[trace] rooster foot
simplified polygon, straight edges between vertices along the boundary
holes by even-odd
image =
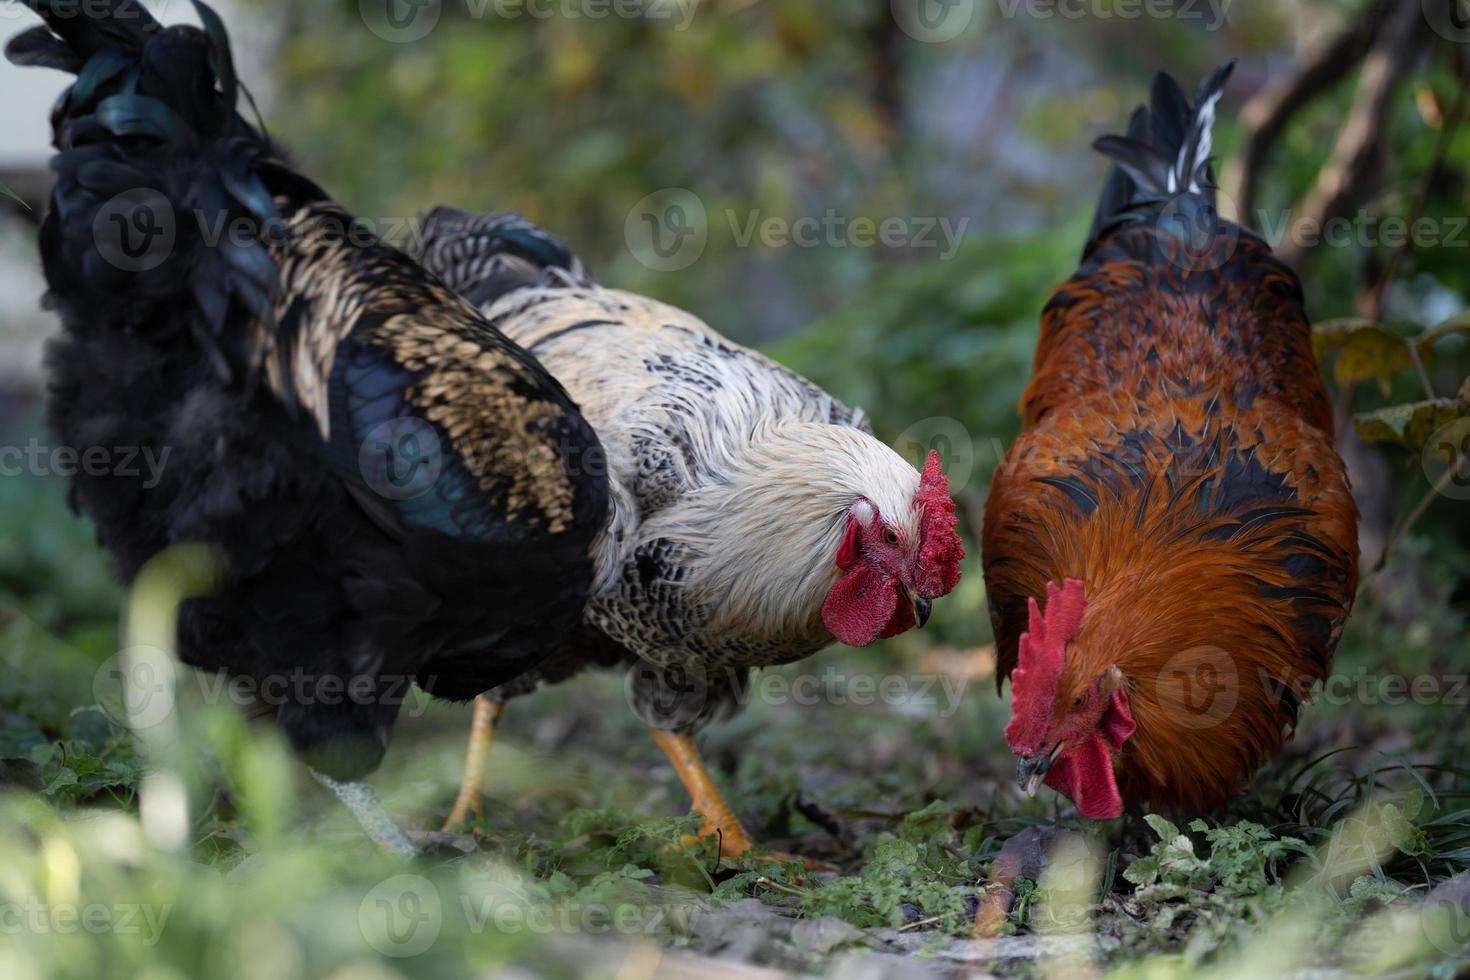
[[[357,820],[367,837],[385,851],[404,857],[412,857],[418,854],[419,850],[383,809],[371,787],[361,782],[340,782],[314,770],[309,770],[319,783],[332,791]]]
[[[775,862],[801,860],[807,872],[836,871],[835,866],[781,852],[767,852],[751,855],[756,845],[719,790],[689,736],[651,728],[651,733],[655,741],[665,753],[691,797],[692,809],[702,815],[704,821],[698,834],[687,837],[680,843],[697,845],[702,838],[719,837],[719,853],[722,858],[767,860]]]
[[[441,828],[444,833],[454,831],[466,825],[473,825],[481,814],[483,805],[483,791],[486,762],[495,731],[504,708],[503,703],[481,695],[475,699],[472,726],[465,757],[461,786],[451,811]]]
[[[720,858],[731,860],[765,861],[775,863],[800,862],[804,870],[809,873],[836,872],[838,866],[815,859],[776,850],[760,850],[741,825],[736,824],[735,828],[705,824],[698,833],[681,837],[680,846],[691,849],[698,848],[711,837],[718,838]]]
[[[1077,849],[1089,849],[1088,843],[1076,833],[1052,826],[1032,826],[1021,831],[1007,841],[991,864],[989,880],[985,883],[972,931],[972,939],[987,939],[999,936],[1014,904],[1016,881],[1020,877],[1039,883],[1044,872],[1059,860],[1076,859]]]

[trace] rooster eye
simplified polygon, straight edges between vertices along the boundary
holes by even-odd
[[[1082,706],[1083,702],[1083,698],[1080,696],[1078,696],[1073,699],[1072,705],[1074,708],[1078,708]]]
[[[897,533],[891,529],[887,529],[884,533],[884,539],[887,544],[894,545],[898,543],[899,538]]]

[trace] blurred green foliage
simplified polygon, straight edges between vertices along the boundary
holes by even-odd
[[[920,247],[740,247],[736,231],[753,215],[791,220],[833,212],[844,219],[922,216],[966,219],[967,239],[995,240],[1023,231],[1053,239],[1064,252],[1081,246],[1072,224],[1088,211],[1106,166],[1085,148],[1097,134],[1120,128],[1159,67],[1189,82],[1233,55],[1287,59],[1352,16],[1358,0],[1295,0],[1281,4],[1231,4],[1222,22],[1216,4],[1185,4],[1176,17],[1139,17],[1135,4],[1092,3],[1103,17],[1062,16],[1056,4],[960,3],[966,30],[945,43],[919,43],[904,33],[888,0],[856,0],[815,6],[802,0],[694,0],[644,5],[669,17],[544,16],[567,5],[444,1],[438,27],[420,40],[392,45],[364,28],[357,0],[312,4],[249,0],[283,41],[270,121],[275,134],[356,213],[391,221],[443,202],[473,209],[518,211],[563,235],[605,281],[688,307],[740,341],[764,340],[851,306],[884,266],[930,266],[939,250]],[[709,214],[709,243],[700,261],[673,274],[639,266],[622,240],[625,221],[637,202],[654,191],[675,187],[692,190]],[[1293,156],[1320,156],[1334,109],[1327,106],[1293,129]],[[973,264],[954,260],[950,283],[962,284]]]

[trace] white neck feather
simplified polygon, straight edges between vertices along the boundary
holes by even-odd
[[[906,530],[909,541],[917,539],[917,518],[912,505],[921,475],[890,448],[859,429],[783,419],[755,431],[723,483],[696,491],[679,510],[682,527],[670,533],[694,545],[703,556],[693,567],[691,586],[700,603],[718,610],[711,627],[770,637],[789,636],[820,644],[826,637],[820,607],[839,576],[835,563],[849,507],[861,497],[875,504],[885,519]]]

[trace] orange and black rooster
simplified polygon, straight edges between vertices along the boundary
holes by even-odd
[[[180,541],[213,544],[226,563],[226,580],[216,595],[188,600],[180,611],[179,650],[186,663],[248,680],[295,747],[386,847],[410,849],[357,781],[381,759],[405,691],[414,681],[436,696],[467,700],[536,666],[579,626],[595,570],[590,549],[607,522],[610,495],[600,442],[558,381],[453,292],[332,202],[322,190],[277,159],[267,141],[236,112],[237,85],[223,26],[210,8],[195,4],[205,28],[162,26],[135,0],[26,0],[45,22],[7,45],[10,60],[77,74],[52,115],[57,180],[39,240],[52,302],[64,327],[50,352],[50,421],[57,440],[73,447],[128,445],[169,453],[159,483],[86,469],[75,478],[70,495],[129,579],[152,557]]]
[[[1312,684],[1324,678],[1352,603],[1357,577],[1356,513],[1342,462],[1334,450],[1330,407],[1315,363],[1299,282],[1261,239],[1217,216],[1209,162],[1214,114],[1230,65],[1205,80],[1191,106],[1173,78],[1160,74],[1148,107],[1135,112],[1126,137],[1106,136],[1095,147],[1114,160],[1079,269],[1046,304],[1034,372],[1021,404],[1025,428],[996,471],[985,514],[983,560],[1002,678],[1010,677],[1013,715],[1004,734],[1019,760],[1017,778],[1030,794],[1043,782],[1070,797],[1086,818],[1114,819],[1129,805],[1200,812],[1240,792],[1256,768],[1280,749]]]

